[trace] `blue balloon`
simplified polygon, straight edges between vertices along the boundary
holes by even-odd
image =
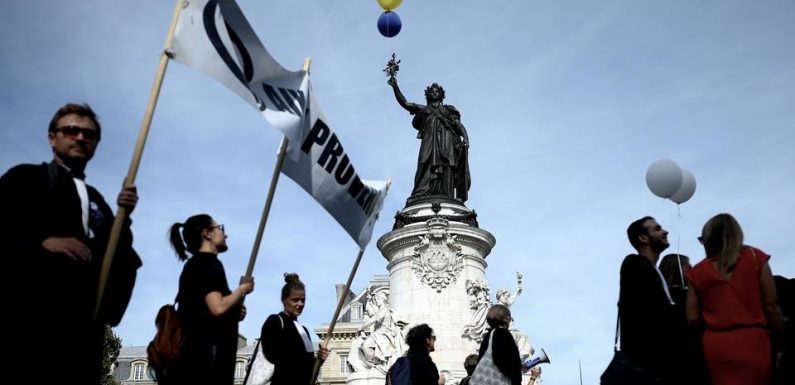
[[[381,34],[386,37],[390,38],[395,36],[401,31],[402,23],[398,15],[394,12],[390,11],[385,11],[379,18],[377,24],[378,29]]]

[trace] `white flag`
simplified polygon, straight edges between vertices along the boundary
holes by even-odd
[[[363,250],[371,238],[373,227],[383,204],[388,187],[386,182],[364,181],[359,177],[337,136],[330,128],[315,98],[306,71],[287,71],[271,56],[259,40],[234,0],[188,0],[180,16],[171,50],[173,59],[208,74],[236,93],[259,111],[263,117],[285,135],[289,144],[282,171],[306,190],[332,215]]]

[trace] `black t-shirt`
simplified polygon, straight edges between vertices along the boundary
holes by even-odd
[[[238,322],[240,313],[239,304],[235,306],[220,317],[214,317],[207,307],[205,298],[210,292],[217,291],[223,296],[230,295],[230,291],[223,266],[215,254],[205,253],[197,253],[186,262],[180,277],[178,300],[179,304],[178,309],[186,340],[191,340],[208,344],[218,344],[236,338]]]

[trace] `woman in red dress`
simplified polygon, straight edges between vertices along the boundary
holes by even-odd
[[[704,246],[707,258],[696,265],[686,274],[689,284],[687,299],[687,315],[689,324],[694,326],[706,324],[706,330],[703,337],[703,347],[708,369],[714,385],[736,385],[769,384],[772,370],[771,343],[767,328],[773,329],[776,339],[776,352],[784,351],[784,323],[777,300],[772,272],[767,262],[770,256],[758,249],[743,245],[743,233],[737,221],[730,215],[724,213],[711,218],[704,226],[700,240]]]

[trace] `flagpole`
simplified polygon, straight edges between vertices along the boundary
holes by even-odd
[[[288,140],[286,136],[283,136],[277,154],[277,158],[271,180],[265,204],[262,213],[259,225],[248,263],[245,275],[241,279],[241,283],[245,281],[249,281],[253,274],[254,267],[260,247],[265,227],[267,222],[275,191],[281,172],[288,145]],[[306,58],[302,70],[308,73],[312,59]]]
[[[254,267],[269,214],[275,191],[281,171],[288,144],[287,136],[283,136],[277,154],[277,159],[274,168],[266,200],[253,246],[244,278],[252,277]]]
[[[322,343],[322,347],[327,347],[341,310],[350,287],[354,276],[355,275],[364,252],[364,248],[360,248],[353,266],[346,282],[342,295],[338,298],[338,302],[328,330]],[[318,359],[315,362],[311,379],[310,385],[315,384],[318,376],[320,367],[323,362]]]
[[[152,119],[169,60],[170,50],[182,6],[183,0],[177,0],[163,49],[145,113],[127,175],[123,182],[123,188],[133,186],[151,124]],[[128,216],[127,208],[119,206],[111,230],[100,273],[96,301],[94,311],[94,319],[97,318],[106,286],[109,273],[123,225]]]

